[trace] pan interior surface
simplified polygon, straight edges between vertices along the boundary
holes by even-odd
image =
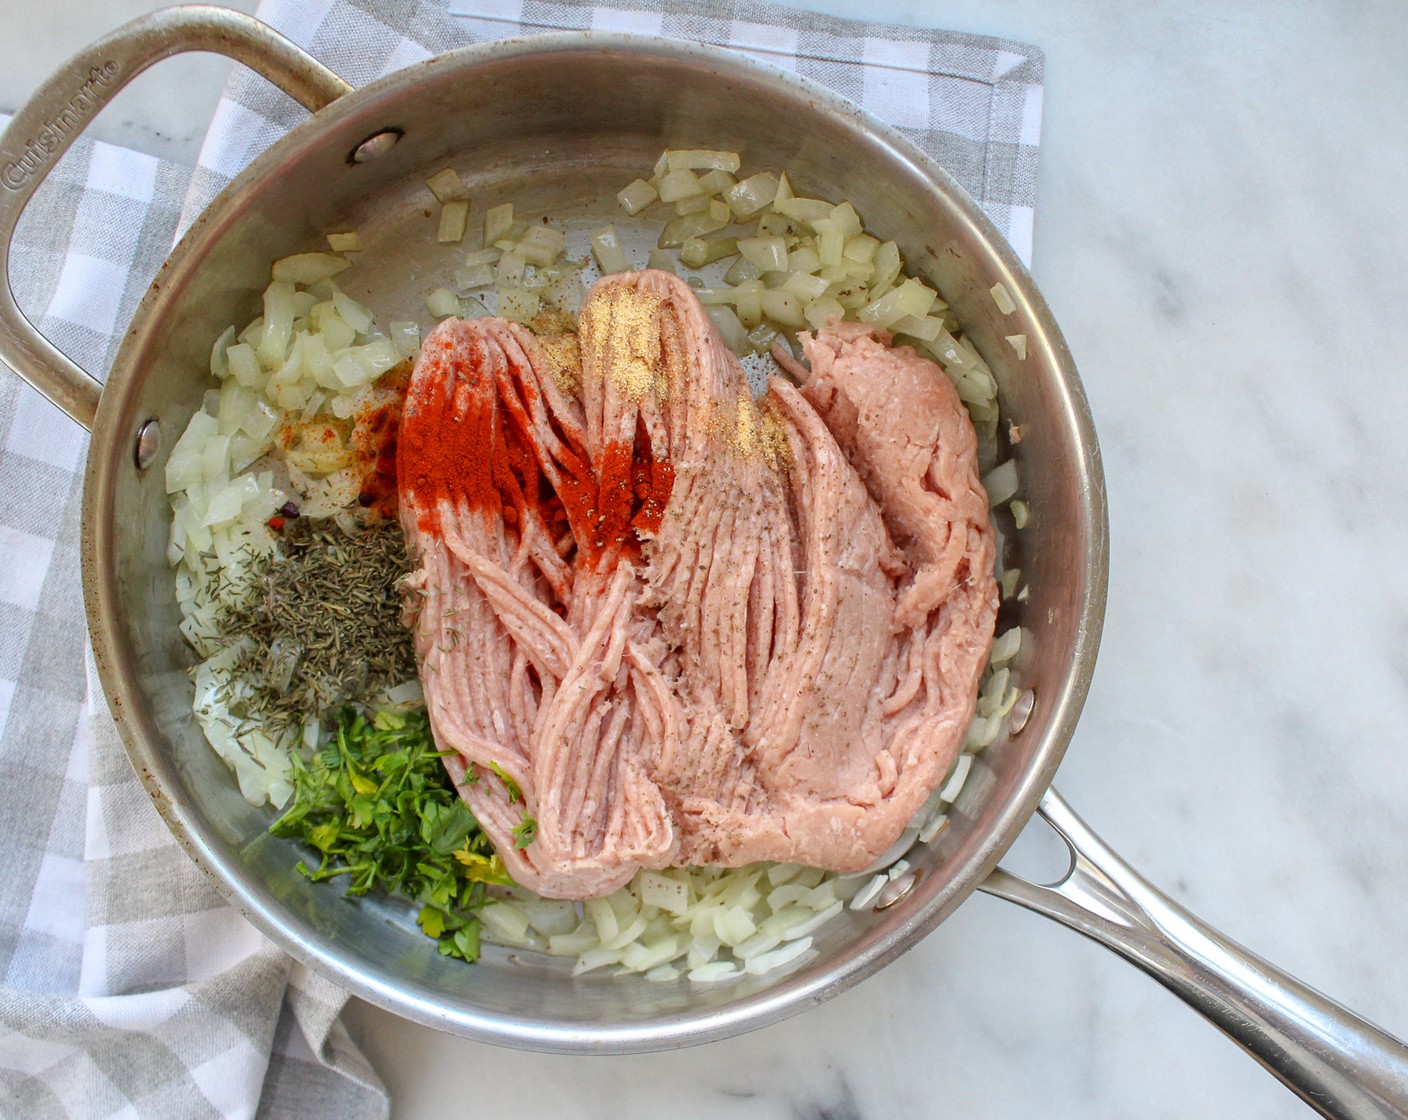
[[[412,67],[336,103],[270,149],[228,188],[179,245],[139,311],[103,396],[85,490],[85,585],[92,633],[106,690],[135,766],[180,840],[239,908],[284,948],[360,996],[422,1023],[485,1041],[553,1051],[612,1052],[658,1049],[717,1039],[782,1018],[838,992],[903,952],[970,894],[1029,817],[1066,747],[1092,670],[1104,600],[1105,510],[1098,455],[1084,398],[1061,335],[1022,267],[959,188],[903,140],[839,99],[808,84],[724,52],[651,38],[560,36],[469,49]],[[188,670],[196,659],[182,637],[166,551],[170,517],[163,481],[165,456],[207,390],[210,346],[225,328],[257,316],[273,259],[326,246],[325,233],[355,227],[365,248],[338,283],[380,318],[429,320],[423,303],[458,260],[435,240],[436,208],[424,179],[448,165],[470,185],[475,224],[488,206],[511,200],[520,218],[552,217],[579,233],[608,223],[629,227],[614,195],[649,170],[664,146],[739,150],[748,171],[785,168],[799,193],[854,202],[872,233],[896,239],[911,270],[929,279],[951,305],[998,379],[1004,416],[1023,432],[1014,448],[1032,518],[1019,534],[1002,523],[1008,556],[1031,586],[1027,602],[1006,604],[1000,626],[1019,624],[1029,633],[1018,667],[1037,704],[1024,731],[982,752],[942,838],[911,856],[919,882],[899,904],[880,912],[845,913],[818,934],[814,957],[791,973],[705,985],[593,974],[572,978],[569,962],[491,948],[474,968],[443,957],[415,927],[414,910],[386,901],[347,901],[336,882],[314,885],[292,870],[300,855],[289,842],[267,836],[271,812],[248,805],[193,721]],[[146,471],[135,467],[134,434],[152,417],[161,425],[163,453]],[[366,138],[390,129],[400,138],[376,159],[358,163],[349,157]],[[1001,281],[1018,307],[1003,315],[988,292]],[[1004,339],[1026,334],[1025,359]]]

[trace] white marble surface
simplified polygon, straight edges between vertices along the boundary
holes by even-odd
[[[867,16],[1003,35],[1040,45],[1048,58],[1034,269],[1081,367],[1103,444],[1111,513],[1111,588],[1102,654],[1085,716],[1056,784],[1105,838],[1147,875],[1210,922],[1402,1036],[1408,1030],[1408,518],[1408,387],[1404,357],[1408,335],[1408,139],[1401,116],[1408,99],[1408,9],[1398,3],[1160,1],[1143,4],[872,0]],[[1052,924],[987,896],[976,896],[908,956],[852,991],[792,1021],[731,1041],[675,1053],[609,1059],[551,1057],[490,1049],[407,1024],[361,1004],[348,1016],[394,1093],[397,1118],[565,1116],[741,1120],[935,1117],[1297,1117],[1309,1112],[1212,1029],[1126,963]],[[224,69],[188,59],[152,73],[100,122],[107,137],[171,157],[192,159]],[[147,1],[57,0],[38,7],[6,0],[0,54],[0,107],[10,108],[63,57]],[[843,0],[809,0],[805,6],[847,15]]]

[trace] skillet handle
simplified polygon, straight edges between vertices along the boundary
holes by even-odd
[[[54,347],[18,309],[10,283],[10,254],[19,218],[39,184],[88,123],[126,84],[156,61],[187,51],[208,51],[223,54],[250,67],[313,112],[352,90],[349,85],[271,28],[241,13],[212,6],[191,5],[158,11],[130,22],[82,51],[50,78],[15,116],[0,141],[0,359],[87,430],[92,428],[101,391],[101,384]]]
[[[1047,790],[1038,811],[1069,847],[1073,863],[1060,882],[1039,886],[997,867],[979,888],[1051,918],[1095,940],[1141,968],[1188,1003],[1239,1044],[1316,1111],[1337,1120],[1408,1117],[1408,1046],[1220,934],[1148,883],[1104,843],[1054,790]]]

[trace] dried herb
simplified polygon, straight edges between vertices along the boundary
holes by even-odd
[[[242,714],[263,723],[278,734],[351,701],[362,699],[416,677],[412,634],[402,623],[401,581],[410,567],[404,536],[395,521],[376,522],[352,537],[334,521],[302,517],[288,521],[276,553],[256,561],[249,596],[225,613],[220,626],[229,637],[250,639],[235,669],[250,684],[253,695]]]
[[[479,923],[473,912],[483,901],[484,884],[511,884],[503,864],[446,775],[424,712],[377,712],[370,720],[349,707],[338,712],[334,736],[306,762],[295,755],[293,804],[269,830],[276,835],[300,839],[322,854],[314,870],[301,861],[297,868],[314,881],[349,875],[348,895],[360,895],[377,888],[421,904],[417,921],[424,933],[438,941],[441,954],[473,961],[479,953]]]

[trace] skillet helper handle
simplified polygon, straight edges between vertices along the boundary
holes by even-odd
[[[1069,871],[1057,884],[1037,885],[998,867],[979,888],[1051,918],[1097,941],[1147,972],[1221,1029],[1321,1115],[1342,1120],[1408,1117],[1408,1046],[1212,929],[1147,882],[1104,843],[1054,790],[1047,790],[1038,812],[1066,843],[1073,859]]]
[[[10,256],[20,215],[45,176],[91,120],[126,84],[156,61],[190,50],[220,53],[253,69],[311,111],[315,112],[352,89],[348,84],[268,26],[242,13],[211,6],[193,5],[162,10],[134,20],[80,52],[51,77],[15,115],[0,141],[0,359],[83,427],[92,429],[102,385],[47,341],[19,310],[10,283]]]

